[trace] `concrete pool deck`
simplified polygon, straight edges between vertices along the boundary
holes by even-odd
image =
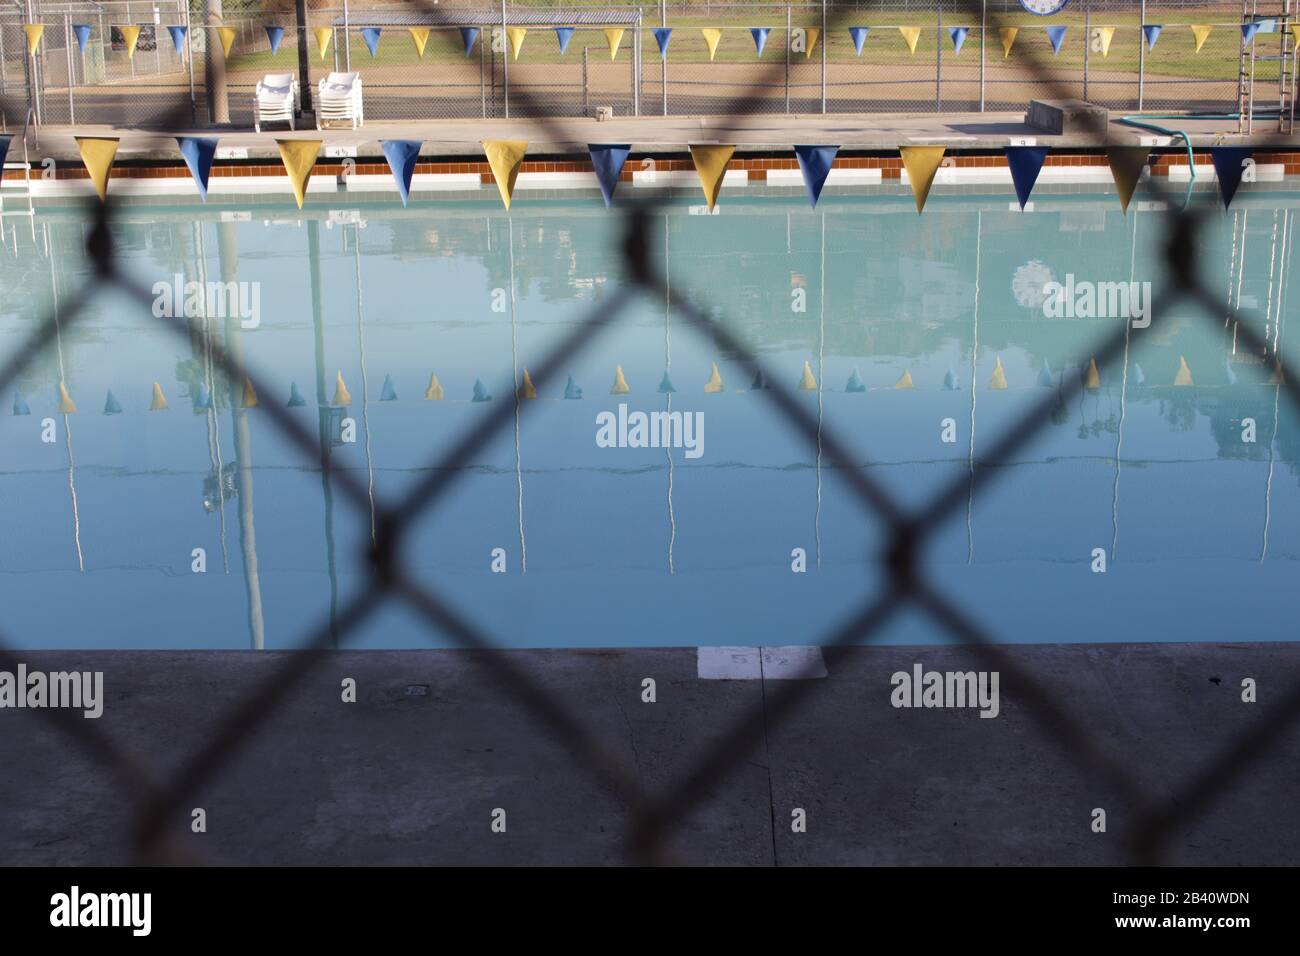
[[[42,126],[32,158],[81,161],[73,136],[121,137],[118,162],[161,160],[179,162],[174,135],[218,136],[221,149],[240,151],[249,159],[278,158],[276,138],[323,138],[326,156],[336,147],[355,151],[358,157],[381,157],[380,139],[418,139],[424,142],[423,156],[436,158],[466,156],[481,158],[483,139],[528,139],[530,159],[547,156],[584,156],[589,143],[628,143],[636,154],[684,153],[688,143],[711,142],[734,143],[744,151],[789,153],[792,143],[837,144],[846,150],[893,150],[901,144],[942,144],[959,151],[997,150],[1026,137],[1059,149],[1089,149],[1102,145],[1095,136],[1072,133],[1054,136],[1027,124],[1020,113],[941,113],[933,114],[875,114],[687,116],[616,118],[601,122],[589,118],[444,120],[368,123],[360,129],[300,130],[293,132],[281,126],[258,133],[246,128],[204,128],[164,131],[98,126]],[[1300,146],[1300,136],[1281,136],[1261,123],[1251,137],[1238,137],[1234,120],[1161,121],[1186,131],[1197,148],[1223,144],[1248,144],[1264,149],[1285,149]],[[1119,123],[1122,112],[1113,112],[1105,135],[1111,144],[1138,144],[1154,135]],[[17,140],[10,154],[11,162],[22,157]]]
[[[342,651],[321,656],[304,680],[284,690],[250,741],[167,822],[171,845],[182,860],[218,864],[616,864],[628,861],[623,842],[631,816],[627,804],[498,683],[479,652],[429,651]],[[953,647],[873,647],[826,650],[824,676],[807,681],[808,695],[787,719],[768,719],[756,746],[671,822],[671,856],[677,863],[754,865],[879,864],[1098,865],[1130,863],[1124,839],[1136,809],[1103,780],[1083,772],[1028,709],[1020,687],[1004,672],[997,718],[981,719],[975,709],[894,709],[890,674],[913,669],[965,671],[982,667],[968,652]],[[1090,744],[1123,766],[1152,800],[1180,800],[1184,784],[1251,729],[1276,717],[1300,676],[1299,644],[1122,644],[1004,646],[1006,657],[1082,727]],[[769,658],[765,679],[707,679],[710,668],[690,649],[503,651],[551,701],[573,712],[619,766],[651,794],[663,794],[742,715],[766,710],[786,682],[771,676],[781,661]],[[136,860],[131,839],[139,796],[40,712],[0,709],[0,861],[13,865],[127,864]],[[0,669],[104,671],[104,716],[87,722],[163,781],[212,736],[232,707],[284,662],[286,654],[224,651],[129,652],[21,652],[0,662]],[[1164,862],[1183,865],[1291,865],[1300,855],[1300,729],[1279,731],[1261,757],[1238,772],[1208,809],[1171,833]],[[191,806],[206,810],[207,833],[191,833]],[[342,703],[340,687],[348,676],[356,680],[357,702]],[[1255,678],[1259,702],[1243,703],[1241,681]],[[1107,833],[1091,831],[1093,809],[1107,809]],[[506,810],[507,832],[492,832],[492,812]],[[642,702],[644,678],[656,680],[656,702]],[[791,831],[795,809],[806,811],[807,832]]]

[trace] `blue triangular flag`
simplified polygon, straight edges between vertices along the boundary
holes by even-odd
[[[1260,25],[1258,22],[1242,23],[1240,28],[1244,45],[1250,44],[1259,30]]]
[[[753,381],[751,381],[750,390],[769,390],[771,387],[766,378],[765,373],[761,368],[756,371]]]
[[[943,382],[943,388],[950,391],[959,389],[959,387],[955,373],[949,368],[945,374]]]
[[[1048,147],[1024,146],[1007,146],[1004,150],[1021,210],[1025,207],[1048,152]]]
[[[421,145],[421,141],[398,140],[381,140],[380,144],[394,177],[404,205],[408,202],[411,181]]]
[[[1047,387],[1051,387],[1055,385],[1055,378],[1048,361],[1045,359],[1039,372],[1037,381],[1040,386]]]
[[[181,25],[167,26],[172,40],[175,52],[178,57],[183,55],[187,32],[187,27]],[[84,53],[84,42],[80,41]],[[86,29],[88,34],[90,28],[87,25]]]
[[[795,145],[795,150],[799,165],[812,206],[816,205],[839,146],[821,146]]]
[[[1236,374],[1232,368],[1230,363],[1225,359],[1226,384],[1233,385],[1237,384],[1238,379]]]
[[[360,29],[361,35],[368,48],[373,59],[376,55],[381,33],[381,29],[377,27],[368,27]]]
[[[1045,29],[1053,49],[1054,55],[1059,54],[1067,28],[1066,26],[1046,26]]]
[[[950,27],[949,32],[954,48],[954,54],[959,53],[968,35],[969,31],[969,27]]]
[[[291,382],[291,387],[290,396],[287,405],[290,407],[300,407],[306,404],[305,399],[301,393],[296,383]]]
[[[864,43],[868,36],[870,28],[863,26],[858,27],[850,27],[849,32],[855,49],[856,55],[860,56],[863,48]]]
[[[107,393],[104,411],[104,415],[114,415],[122,413],[122,407],[110,389]]]
[[[266,26],[265,29],[272,55],[278,53],[283,38],[284,30],[283,26]]]
[[[465,57],[468,58],[479,35],[479,29],[475,27],[461,27],[459,30],[465,49]]]
[[[0,137],[0,171],[2,171],[4,162],[12,140],[12,136],[8,135],[4,135]]]
[[[1162,25],[1147,24],[1142,26],[1142,32],[1147,42],[1149,51],[1153,49],[1163,28]]]
[[[194,408],[205,409],[212,409],[212,397],[205,385],[201,385],[198,394],[194,403]]]
[[[488,391],[481,379],[476,379],[473,388],[472,402],[484,402],[492,400],[492,396]]]
[[[766,41],[770,33],[770,28],[751,28],[750,32],[754,40],[756,47],[757,55],[761,57],[765,46]]]
[[[15,392],[13,402],[13,415],[18,416],[31,415],[30,407],[20,392]]]
[[[583,391],[576,383],[572,375],[568,376],[564,392],[564,399],[569,400],[577,400],[583,398]]]
[[[1212,147],[1210,151],[1225,209],[1227,209],[1242,179],[1246,161],[1253,154],[1249,147]]]
[[[595,144],[589,146],[589,154],[606,207],[610,206],[621,172],[630,152],[630,145],[621,145]]]
[[[1145,377],[1140,365],[1134,362],[1133,369],[1133,373],[1136,385],[1140,386],[1145,384]]]
[[[88,40],[91,34],[92,29],[91,25],[81,24],[75,24],[72,28],[78,44],[80,52],[84,54]]]
[[[203,200],[206,201],[209,177],[218,140],[214,138],[192,137],[178,137],[177,140],[182,156],[198,187]]]
[[[395,387],[390,374],[386,374],[381,390],[379,401],[384,402],[393,401],[397,400]]]
[[[666,59],[668,48],[670,41],[672,32],[672,28],[655,28],[653,31],[656,42],[662,58]]]
[[[574,32],[574,27],[555,27],[555,31],[557,38],[561,55],[565,54],[570,41]]]
[[[860,376],[858,369],[855,367],[852,371],[845,387],[845,392],[850,393],[856,393],[865,392],[866,388]]]
[[[676,389],[668,371],[666,370],[662,378],[657,391],[662,394],[668,394],[675,393]]]

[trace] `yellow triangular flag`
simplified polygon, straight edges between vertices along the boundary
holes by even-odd
[[[1211,33],[1212,25],[1201,25],[1191,24],[1190,28],[1193,34],[1195,42],[1195,48],[1194,52],[1199,52],[1202,48]]]
[[[491,140],[482,143],[486,157],[506,209],[509,210],[517,176],[528,146],[528,141],[502,140]]]
[[[159,383],[155,382],[153,385],[153,391],[152,398],[149,410],[152,411],[165,410],[169,407]]]
[[[911,26],[899,26],[898,29],[905,41],[908,47],[910,52],[914,54],[917,46],[921,30],[919,27]]]
[[[700,180],[710,212],[715,207],[728,164],[735,150],[735,145],[690,145],[690,150],[697,174]]]
[[[521,27],[507,27],[507,35],[513,59],[517,60],[527,33],[527,28]]]
[[[1004,52],[1004,59],[1008,58],[1018,32],[1019,27],[1003,27],[998,30],[999,36]]]
[[[1179,362],[1179,367],[1173,384],[1176,386],[1193,386],[1193,379],[1191,373],[1184,356],[1180,355]]]
[[[802,390],[812,391],[817,389],[817,382],[812,370],[809,362],[806,360],[804,364],[801,378],[798,387]]]
[[[324,61],[332,38],[332,29],[328,27],[314,28],[314,34],[318,44],[321,60]]]
[[[232,48],[236,33],[235,29],[228,27],[218,27],[216,31],[219,37],[224,56],[228,58]]]
[[[723,31],[719,28],[702,28],[702,33],[709,51],[709,60],[713,62]]]
[[[626,380],[621,365],[617,365],[614,383],[611,389],[611,394],[626,394],[630,393],[630,387]]]
[[[1100,42],[1100,51],[1103,58],[1107,57],[1109,49],[1116,28],[1112,26],[1102,27],[1097,28]]]
[[[946,147],[938,146],[911,146],[899,148],[914,197],[918,213],[922,212],[936,173],[942,161]]]
[[[251,408],[256,407],[260,404],[253,385],[250,379],[246,377],[244,382],[242,404],[242,408]]]
[[[351,404],[352,400],[349,392],[345,384],[340,369],[337,374],[336,383],[336,389],[331,404],[335,406],[346,406]]]
[[[706,394],[721,393],[724,389],[724,384],[716,362],[711,363],[711,375],[703,390]]]
[[[119,26],[118,28],[122,34],[127,47],[128,59],[133,59],[136,49],[141,28],[138,26]]]
[[[77,413],[77,408],[68,391],[64,382],[60,381],[58,387],[60,399],[58,409],[59,413],[64,414]]]
[[[1008,384],[1004,370],[999,357],[996,360],[995,367],[989,383],[989,389],[1000,389],[1004,390],[1008,388]]]
[[[1280,385],[1285,384],[1285,375],[1280,359],[1275,364],[1274,369],[1268,380],[1268,384],[1275,385]]]
[[[431,373],[430,381],[424,396],[426,400],[443,400],[444,396],[444,391],[436,375]]]
[[[1300,22],[1294,21],[1290,25],[1290,29],[1293,35],[1293,37],[1296,43],[1300,43]]]
[[[610,52],[610,58],[612,62],[616,58],[618,51],[624,32],[624,28],[605,28],[603,31],[607,40]]]
[[[914,385],[910,370],[905,370],[893,387],[896,389],[913,389]]]
[[[1085,380],[1085,388],[1092,390],[1098,390],[1101,384],[1098,367],[1094,358],[1092,358],[1086,373]]]
[[[1151,147],[1141,146],[1116,146],[1107,148],[1106,155],[1119,195],[1122,208],[1125,214],[1147,160],[1151,152]]]
[[[28,54],[34,56],[40,40],[43,34],[44,24],[24,24],[24,30],[26,34]]]
[[[527,367],[523,371],[522,382],[520,388],[520,396],[525,399],[536,399],[538,394]]]
[[[308,140],[302,139],[286,140],[276,139],[282,161],[290,180],[299,209],[303,207],[305,196],[305,191],[322,144],[322,140]]]
[[[820,35],[820,28],[814,27],[805,28],[806,36],[806,59],[811,59]]]
[[[409,31],[419,58],[423,58],[430,32],[430,27],[410,27]]]
[[[75,137],[83,161],[101,201],[105,199],[109,177],[119,142],[117,138]]]

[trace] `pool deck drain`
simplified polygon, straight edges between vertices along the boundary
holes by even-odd
[[[806,687],[806,700],[784,719],[770,715],[751,752],[734,754],[734,766],[671,821],[669,847],[679,862],[713,864],[1122,864],[1136,809],[1101,779],[1083,772],[1027,708],[1016,684],[1003,674],[999,716],[982,720],[974,709],[894,709],[890,676],[913,668],[964,671],[982,666],[960,647],[827,648],[824,678],[801,685],[764,680],[700,680],[696,648],[502,651],[556,704],[570,710],[649,794],[661,794],[686,775],[734,721],[768,707],[783,688]],[[307,678],[284,691],[248,742],[166,822],[172,844],[184,859],[219,864],[612,864],[628,862],[623,840],[631,818],[627,805],[496,681],[481,651],[344,651],[323,655]],[[1094,746],[1127,769],[1149,796],[1165,801],[1241,735],[1273,716],[1300,677],[1297,644],[1122,644],[1009,646],[1008,656],[1081,726]],[[136,792],[37,712],[3,710],[0,721],[0,860],[10,864],[120,864],[136,860],[132,843]],[[16,658],[34,670],[103,670],[107,703],[95,726],[163,780],[210,739],[234,706],[285,661],[283,652],[222,651],[130,652],[25,652]],[[1300,731],[1283,730],[1263,757],[1234,775],[1208,811],[1173,830],[1166,861],[1180,865],[1292,864],[1300,854]],[[349,676],[357,683],[357,703],[342,703],[340,687]],[[207,833],[189,831],[194,807],[207,811]],[[1258,703],[1242,702],[1241,680],[1258,681]],[[1092,810],[1107,810],[1108,833],[1091,832]],[[491,813],[506,809],[507,833],[492,833]],[[796,808],[807,814],[807,833],[790,830]],[[655,702],[643,701],[646,677],[655,680]]]

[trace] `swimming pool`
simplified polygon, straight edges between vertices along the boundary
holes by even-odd
[[[56,302],[61,316],[57,342],[23,376],[0,414],[0,595],[6,637],[25,648],[289,648],[365,588],[373,516],[323,483],[320,459],[304,457],[271,423],[264,407],[275,402],[328,442],[331,467],[350,472],[380,501],[394,501],[495,408],[515,404],[514,385],[594,306],[619,294],[621,218],[585,196],[534,198],[504,212],[484,195],[401,206],[346,196],[313,199],[304,212],[260,196],[190,206],[155,200],[124,205],[114,233],[126,272],[155,291],[157,309],[192,313],[187,337],[168,332],[141,303],[104,291],[74,321],[68,304],[87,280],[84,212],[46,205],[28,227],[9,219],[0,275],[0,355],[11,356]],[[1030,642],[1281,640],[1290,637],[1284,597],[1298,557],[1300,424],[1271,375],[1274,354],[1246,354],[1225,319],[1184,303],[1146,329],[1130,326],[1127,360],[1098,367],[1096,386],[1055,405],[1050,424],[1008,462],[980,460],[1028,409],[1084,375],[1099,340],[1132,320],[1161,285],[1162,211],[1137,202],[1125,218],[1112,194],[1044,193],[1022,214],[997,190],[933,196],[919,218],[909,195],[825,195],[815,212],[798,196],[753,190],[702,216],[684,193],[651,223],[655,259],[676,292],[718,315],[786,385],[877,482],[910,509],[984,468],[997,475],[943,524],[921,556],[927,574],[1001,641]],[[745,372],[657,300],[639,291],[616,324],[590,342],[460,473],[436,508],[413,518],[403,555],[410,572],[506,646],[810,645],[889,582],[877,559],[885,534],[817,444],[794,431]],[[1199,248],[1203,274],[1285,355],[1293,300],[1289,293],[1294,194],[1255,194],[1207,217]],[[449,644],[396,603],[367,621],[347,646],[399,647]],[[660,411],[682,412],[675,448],[639,447],[626,422]],[[236,351],[262,386],[254,405],[207,360],[209,340]],[[891,644],[943,640],[927,618],[905,612],[882,637]],[[216,316],[187,301],[187,282],[236,283]],[[78,412],[60,414],[60,380]],[[150,412],[156,381],[169,408]],[[611,395],[618,368],[628,391]]]

